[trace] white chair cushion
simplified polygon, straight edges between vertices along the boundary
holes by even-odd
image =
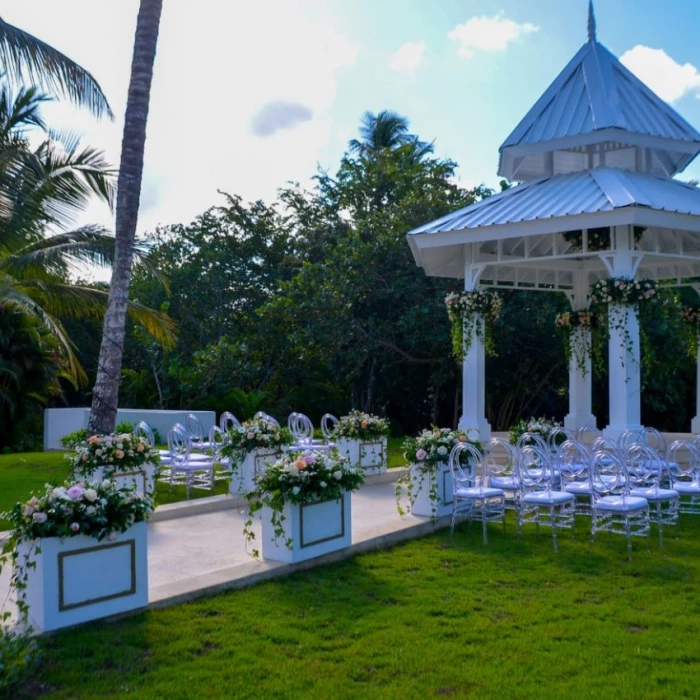
[[[652,487],[646,487],[644,488],[635,488],[630,491],[631,496],[644,498],[649,501],[656,501],[673,500],[679,498],[679,493],[674,490],[664,489]]]
[[[489,481],[492,488],[507,490],[515,490],[519,489],[519,480],[515,476],[501,477],[496,477],[492,476]]]
[[[459,498],[472,499],[491,498],[504,496],[503,490],[495,488],[489,488],[473,487],[469,488],[463,487],[458,487],[453,494]]]
[[[576,500],[573,494],[565,492],[552,490],[525,494],[522,499],[525,503],[545,505],[553,504],[557,505]]]
[[[682,482],[674,481],[672,485],[674,490],[681,494],[692,495],[700,495],[700,483],[695,482]]]
[[[564,491],[574,494],[581,494],[590,495],[592,490],[588,481],[575,481],[566,483],[564,487]]]
[[[622,512],[640,510],[648,507],[648,503],[646,499],[642,497],[630,496],[606,496],[593,502],[594,508],[600,510]]]

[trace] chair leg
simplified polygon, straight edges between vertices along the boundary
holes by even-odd
[[[553,539],[553,546],[555,553],[558,553],[558,546],[556,530],[556,525],[555,510],[553,505],[549,507],[551,524]]]
[[[487,520],[486,502],[484,501],[482,504],[482,515],[483,535],[484,545],[488,544]]]
[[[455,509],[456,507],[456,501],[453,501],[453,508],[451,520],[450,532],[450,536],[453,537],[456,517]]]
[[[629,515],[626,515],[625,520],[625,526],[627,541],[628,554],[628,558],[629,562],[632,562],[632,547],[630,527]]]

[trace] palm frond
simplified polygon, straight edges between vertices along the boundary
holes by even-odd
[[[68,97],[73,102],[88,109],[97,117],[108,116],[111,120],[114,116],[102,90],[96,80],[90,73],[56,49],[30,34],[6,22],[0,17],[0,60],[10,76],[18,84],[24,83],[27,76],[32,83],[40,86],[49,93]]]

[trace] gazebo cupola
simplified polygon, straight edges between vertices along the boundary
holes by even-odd
[[[588,308],[590,287],[602,278],[647,278],[674,286],[700,283],[700,189],[673,178],[700,153],[700,134],[637,78],[597,41],[593,7],[589,5],[588,40],[501,146],[499,174],[521,184],[410,231],[407,238],[417,264],[432,276],[463,278],[466,292],[485,287],[565,292],[575,311]],[[610,421],[605,434],[615,437],[628,429],[641,429],[641,388],[638,307],[633,304],[613,304],[608,308]],[[463,367],[463,411],[459,427],[477,429],[483,439],[491,432],[485,416],[485,358],[480,334],[472,328]],[[568,429],[596,424],[591,409],[591,360],[580,366],[571,355]],[[573,342],[590,346],[590,331],[581,330]],[[697,414],[692,431],[700,433],[700,383]]]
[[[588,40],[530,110],[500,148],[500,163],[498,174],[512,181],[526,181],[550,175],[590,170],[598,166],[604,166],[669,177],[683,170],[700,152],[700,134],[627,69],[597,39],[593,7],[589,5]]]

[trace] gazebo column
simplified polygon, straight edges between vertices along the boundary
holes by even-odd
[[[472,330],[468,349],[463,360],[462,415],[459,421],[459,429],[466,431],[478,431],[479,441],[485,441],[491,438],[491,428],[486,418],[485,405],[485,349],[483,339],[483,319],[479,319]],[[465,266],[465,291],[476,291],[479,286],[479,279],[484,267],[467,262]],[[466,246],[468,261],[471,253],[470,246]],[[480,329],[478,334],[476,326]]]
[[[691,423],[691,432],[696,435],[700,434],[700,336],[698,339],[698,344],[696,364],[696,414]],[[694,284],[693,287],[696,293],[700,296],[700,285]]]
[[[597,428],[596,418],[592,413],[592,374],[591,351],[591,332],[589,328],[576,327],[570,335],[569,364],[569,413],[565,416],[564,425],[569,430],[576,431],[583,427]],[[574,288],[569,297],[573,311],[586,310],[587,298],[587,275],[583,269],[574,273]],[[582,363],[576,352],[577,348],[585,348],[584,358]]]
[[[609,362],[609,424],[604,431],[605,436],[615,439],[627,430],[641,430],[641,367],[638,307],[632,304],[610,304],[608,309]],[[643,255],[633,251],[632,226],[620,226],[613,229],[616,251],[601,256],[612,278],[621,277],[634,278]]]

